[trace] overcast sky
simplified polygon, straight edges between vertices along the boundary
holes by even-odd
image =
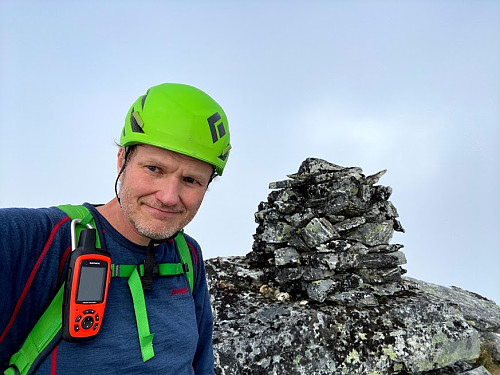
[[[129,106],[151,86],[165,82],[179,82],[194,85],[209,93],[222,105],[228,115],[233,148],[224,176],[213,184],[196,219],[186,230],[201,243],[206,258],[249,253],[256,226],[253,216],[260,201],[267,200],[269,182],[283,179],[295,172],[306,157],[319,157],[339,165],[361,167],[367,176],[387,168],[379,184],[392,186],[394,202],[407,233],[394,235],[393,243],[403,243],[409,276],[446,286],[455,285],[500,302],[499,242],[500,216],[500,1],[460,1],[187,1],[45,1],[1,0],[0,5],[0,207],[19,206],[38,207],[68,203],[105,203],[113,197],[117,150],[115,145]]]

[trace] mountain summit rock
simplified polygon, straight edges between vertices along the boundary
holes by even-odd
[[[389,200],[393,189],[377,184],[386,170],[367,177],[359,167],[342,167],[320,159],[308,158],[301,164],[297,173],[289,175],[287,180],[271,182],[268,200],[259,204],[255,217],[257,225],[252,251],[245,256],[207,259],[205,263],[214,313],[214,350],[217,374],[305,374],[309,375],[338,374],[500,374],[500,308],[492,301],[473,293],[454,287],[448,288],[405,277],[403,245],[390,243],[394,231],[404,232],[395,207]]]

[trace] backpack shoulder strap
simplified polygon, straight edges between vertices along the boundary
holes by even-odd
[[[50,351],[60,339],[62,335],[61,331],[62,325],[62,310],[64,287],[64,283],[49,306],[33,328],[26,339],[19,351],[14,354],[10,359],[9,366],[4,373],[6,375],[22,375],[29,374],[34,364],[39,362],[48,355]]]
[[[10,359],[9,366],[4,372],[5,375],[22,375],[29,374],[31,369],[36,368],[35,364],[42,360],[58,342],[61,336],[62,320],[62,309],[64,289],[64,283],[63,283],[53,300],[28,335],[20,349]],[[62,205],[58,207],[68,215],[72,220],[77,219],[81,219],[82,226],[77,227],[77,237],[84,226],[89,223],[95,227],[95,222],[90,212],[85,206],[71,205]]]
[[[88,223],[89,222],[93,221],[93,218],[88,208],[83,205],[77,205],[65,204],[67,205],[62,205],[56,206],[63,211],[72,219],[82,219],[83,224],[86,224],[85,219]]]
[[[181,230],[174,240],[179,253],[180,258],[190,286],[191,292],[193,292],[194,284],[194,272],[193,261],[190,250],[189,251],[188,245],[183,233],[183,230]]]
[[[85,229],[86,225],[89,224],[93,227],[97,229],[96,243],[96,247],[101,248],[100,238],[101,232],[100,228],[96,228],[98,224],[91,213],[88,208],[82,205],[74,205],[68,204],[66,205],[62,205],[56,206],[63,211],[73,220],[79,219],[80,220],[79,224],[76,228],[76,238],[78,239],[82,230]]]

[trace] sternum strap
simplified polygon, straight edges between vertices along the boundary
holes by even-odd
[[[155,272],[157,272],[157,276],[172,276],[184,274],[185,272],[183,264],[179,263],[163,263],[155,266]],[[138,270],[140,276],[144,275],[144,264],[136,265],[115,265],[113,264],[111,269],[112,273],[112,277],[130,277],[134,270]]]

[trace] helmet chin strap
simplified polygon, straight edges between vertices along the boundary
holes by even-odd
[[[115,195],[120,206],[121,206],[121,200],[118,194],[118,186],[120,177],[123,173],[127,164],[129,157],[131,153],[134,148],[134,146],[128,146],[130,147],[125,147],[125,151],[124,160],[123,164],[116,178],[114,187],[115,189]]]

